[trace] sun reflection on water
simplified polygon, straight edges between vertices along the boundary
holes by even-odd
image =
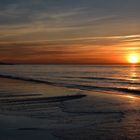
[[[137,70],[135,65],[133,65],[130,70],[130,79],[129,80],[133,82],[137,80],[137,74],[136,70]]]
[[[132,95],[126,95],[125,97],[132,99],[135,99],[136,97]]]

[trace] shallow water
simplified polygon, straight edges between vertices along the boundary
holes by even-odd
[[[112,91],[116,91],[126,93],[132,93],[139,94],[140,92],[140,67],[132,65],[133,66],[97,66],[87,65],[83,66],[71,65],[10,65],[5,66],[0,66],[0,77],[6,77],[12,79],[17,79],[34,83],[44,83],[56,86],[60,86],[67,87],[84,90],[92,90],[92,91],[96,90],[107,91],[111,90]]]

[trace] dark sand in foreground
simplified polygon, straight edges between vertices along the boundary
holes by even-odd
[[[4,82],[9,84],[11,83],[11,93],[1,92],[0,99],[0,140],[40,140],[104,140],[139,140],[140,138],[139,133],[140,135],[140,97],[128,94],[109,93],[97,92],[85,92],[68,89],[59,87],[47,86],[46,84],[42,85],[36,84],[35,89],[32,84],[21,82],[15,80],[13,85],[13,81],[5,78],[1,79],[1,86],[4,86]],[[16,83],[19,93],[13,93],[12,88],[14,88]],[[30,90],[26,87],[30,86]],[[40,88],[42,90],[40,93]],[[53,95],[53,98],[50,96]],[[5,87],[6,90],[6,84]]]

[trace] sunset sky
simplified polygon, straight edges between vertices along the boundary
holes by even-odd
[[[128,59],[129,55],[133,54],[137,54],[139,57],[140,51],[140,0],[0,0],[0,62],[23,63],[35,63],[58,64],[117,64],[128,63]]]

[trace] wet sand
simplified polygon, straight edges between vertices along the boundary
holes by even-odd
[[[130,94],[120,94],[113,92],[107,92],[91,91],[78,91],[70,89],[59,87],[50,86],[45,84],[36,84],[35,86],[26,82],[14,80],[15,81],[4,78],[0,84],[4,86],[5,85],[5,92],[3,86],[3,93],[0,97],[0,140],[29,140],[39,140],[37,139],[46,140],[99,140],[139,140],[140,138],[139,134],[140,134],[140,97]],[[9,91],[6,92],[6,86],[7,85],[3,84],[8,82],[8,86],[11,86],[11,92]],[[18,94],[12,91],[13,87],[18,89]],[[32,94],[36,94],[36,96],[32,96]],[[15,84],[19,85],[15,87]],[[22,91],[24,86],[24,92]],[[15,96],[16,95],[21,95],[19,96]],[[6,97],[3,95],[7,95]],[[50,96],[53,95],[53,97]]]

